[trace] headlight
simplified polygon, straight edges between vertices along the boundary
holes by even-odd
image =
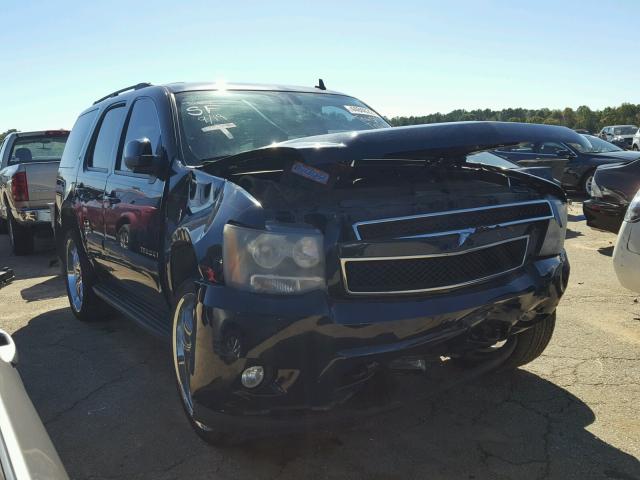
[[[563,249],[567,226],[568,217],[567,210],[567,203],[560,200],[552,200],[551,203],[554,215],[554,218],[549,220],[549,223],[544,241],[539,254],[541,256],[550,256],[559,254]]]
[[[632,201],[629,205],[626,212],[625,216],[624,221],[629,222],[636,222],[640,220],[640,189],[634,197]]]
[[[313,230],[291,229],[285,228],[271,231],[257,230],[227,224],[224,228],[223,255],[224,276],[227,284],[242,290],[275,294],[294,294],[325,288],[323,237],[320,232]]]

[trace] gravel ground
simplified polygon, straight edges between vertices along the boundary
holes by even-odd
[[[159,342],[122,318],[88,324],[76,322],[69,309],[49,242],[39,241],[39,253],[24,258],[10,257],[7,236],[0,236],[0,265],[14,267],[16,282],[0,290],[0,326],[12,333],[20,351],[20,373],[72,479],[268,478],[467,479],[595,479],[640,480],[640,306],[637,295],[619,286],[610,260],[616,236],[591,230],[585,225],[579,202],[571,206],[570,228],[566,245],[572,265],[571,283],[559,308],[556,332],[548,349],[541,358],[513,374],[490,375],[467,382],[398,411],[367,421],[352,429],[311,432],[299,436],[265,440],[223,451],[203,444],[191,430],[182,413],[173,382],[169,351]]]

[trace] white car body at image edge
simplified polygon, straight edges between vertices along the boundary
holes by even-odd
[[[628,208],[624,221],[618,235],[613,257],[615,271],[619,281],[624,287],[636,292],[640,292],[640,190],[635,196]]]
[[[14,342],[8,334],[0,329],[0,480],[33,480],[37,479],[68,480],[67,474],[51,441],[35,409],[24,388],[20,375],[15,367],[17,356]]]

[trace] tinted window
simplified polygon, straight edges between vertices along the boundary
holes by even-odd
[[[638,127],[632,126],[621,126],[623,127],[618,127],[614,128],[614,135],[632,135],[636,133],[638,131]]]
[[[560,150],[568,150],[563,145],[556,143],[546,142],[539,145],[538,150],[539,154],[553,155],[557,154]]]
[[[130,118],[128,124],[124,145],[130,141],[145,138],[150,139],[153,153],[157,153],[161,143],[161,130],[159,122],[158,115],[154,102],[148,98],[141,98],[134,103]],[[124,162],[122,157],[118,169],[124,171],[129,171]]]
[[[98,110],[93,110],[82,115],[77,119],[67,140],[61,160],[60,167],[70,167],[74,166],[76,161],[81,153],[82,148],[89,133]]]
[[[52,134],[33,136],[25,136],[17,137],[12,146],[9,158],[9,164],[44,161],[51,161],[60,160],[66,143],[68,134],[55,132],[57,133]]]
[[[88,166],[96,168],[102,168],[107,169],[113,164],[116,154],[126,110],[123,106],[118,106],[107,111],[101,123],[100,128],[93,150],[91,157],[89,159]]]
[[[583,135],[583,137],[589,142],[585,144],[571,143],[570,145],[574,148],[581,153],[604,153],[611,152],[622,151],[622,149],[610,143],[595,136],[589,135]]]
[[[534,143],[526,143],[519,144],[514,146],[502,147],[496,150],[499,151],[514,153],[534,153]]]

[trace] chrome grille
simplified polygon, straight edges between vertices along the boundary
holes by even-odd
[[[545,200],[523,202],[493,206],[455,210],[417,215],[358,222],[353,225],[354,232],[358,240],[373,240],[399,238],[413,238],[437,236],[457,233],[471,229],[492,228],[517,224],[546,220],[553,218],[553,211],[549,202]]]
[[[433,291],[464,286],[484,281],[517,269],[524,264],[529,240],[529,235],[458,252],[443,253],[415,256],[341,258],[343,279],[347,292],[356,295],[413,293]]]

